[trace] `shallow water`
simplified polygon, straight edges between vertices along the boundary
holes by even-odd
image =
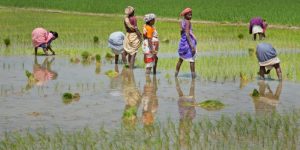
[[[240,112],[245,113],[258,114],[275,110],[282,113],[287,110],[299,107],[300,101],[298,101],[300,84],[286,81],[281,83],[275,80],[263,82],[255,81],[241,85],[240,81],[220,83],[203,81],[198,77],[194,82],[189,77],[187,72],[180,75],[179,80],[175,80],[173,76],[167,79],[166,74],[173,74],[173,71],[164,71],[159,68],[160,73],[154,77],[151,74],[148,78],[144,73],[144,69],[140,68],[134,69],[132,72],[121,65],[117,67],[109,62],[105,62],[97,66],[94,62],[89,65],[83,65],[82,63],[74,64],[69,61],[69,58],[48,56],[38,56],[36,60],[34,56],[28,56],[20,57],[14,56],[12,57],[0,57],[0,133],[28,128],[32,129],[42,127],[51,130],[59,127],[67,130],[71,130],[88,126],[92,128],[98,128],[102,125],[109,127],[114,127],[119,126],[123,123],[149,124],[154,121],[164,121],[169,118],[175,121],[187,117],[196,120],[204,116],[208,116],[213,118],[217,118],[224,114],[232,116]],[[217,99],[225,104],[224,109],[217,111],[208,111],[199,107],[191,107],[183,106],[182,103],[187,101],[196,102],[201,102],[208,99]],[[61,98],[64,92],[80,93],[80,100],[65,104]],[[137,115],[133,115],[127,121],[122,118],[124,112],[128,112],[130,108],[137,108]],[[35,76],[39,81],[32,83],[28,83],[25,71],[35,72]],[[117,69],[119,76],[115,78],[110,78],[104,74],[105,72],[112,69]],[[257,99],[252,98],[250,95],[254,89],[258,89],[263,96]]]

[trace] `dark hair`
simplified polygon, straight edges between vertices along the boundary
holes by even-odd
[[[50,31],[50,33],[52,33],[54,37],[58,38],[58,33],[54,31]]]
[[[150,25],[150,22],[156,19],[152,19],[147,22],[145,23],[148,25]]]
[[[129,17],[134,16],[135,10],[133,10],[132,13],[131,13],[128,15]]]

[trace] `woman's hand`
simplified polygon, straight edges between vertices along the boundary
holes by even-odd
[[[194,45],[192,48],[192,54],[195,55],[196,51],[196,49]]]

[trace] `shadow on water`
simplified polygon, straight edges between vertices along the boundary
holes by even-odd
[[[276,107],[278,106],[279,102],[279,98],[281,94],[282,90],[282,82],[278,82],[278,84],[275,93],[274,93],[270,87],[270,85],[265,81],[262,80],[258,82],[259,89],[258,87],[259,96],[257,97],[252,97],[255,108],[255,111],[257,115],[271,114],[272,112],[276,111]]]
[[[43,62],[41,63],[39,63],[37,58],[35,55],[34,60],[32,76],[33,74],[33,80],[28,80],[28,82],[26,86],[26,90],[27,90],[31,89],[34,85],[41,86],[46,85],[49,80],[54,80],[57,78],[58,74],[57,72],[52,70],[51,66],[55,59],[55,57],[51,57],[50,61],[49,58],[50,57],[45,57]]]

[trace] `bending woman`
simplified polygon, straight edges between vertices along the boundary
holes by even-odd
[[[55,54],[56,53],[52,50],[51,46],[51,42],[56,39],[58,38],[58,33],[53,31],[48,32],[48,31],[43,28],[35,28],[32,32],[32,42],[34,47],[35,53],[35,55],[37,55],[37,51],[39,47],[41,47],[46,55],[48,55],[48,52],[46,51],[50,50],[54,56]]]

